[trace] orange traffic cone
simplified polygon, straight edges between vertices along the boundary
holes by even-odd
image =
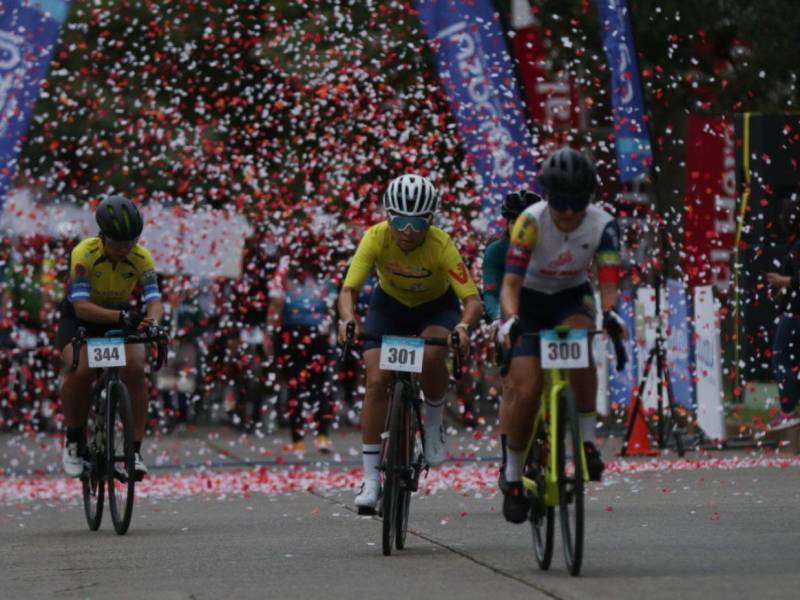
[[[634,392],[632,395],[630,413],[631,417],[635,413],[633,427],[629,429],[629,435],[623,444],[623,451],[619,454],[627,456],[660,456],[660,450],[652,447],[649,440],[649,430],[643,414],[643,407],[639,406],[637,411],[635,405],[640,402],[638,393]],[[630,415],[627,424],[630,426]]]

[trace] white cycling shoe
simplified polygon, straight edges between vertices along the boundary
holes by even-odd
[[[148,470],[142,458],[140,453],[136,452],[135,454],[134,469],[135,477],[136,481],[141,481],[148,472]]]
[[[380,481],[373,479],[365,479],[362,483],[359,492],[355,498],[355,504],[358,509],[358,514],[363,515],[375,514],[376,509],[381,495],[381,490]]]
[[[425,436],[425,460],[431,466],[437,466],[442,464],[446,458],[446,430],[443,423],[438,428],[426,428],[424,432]]]
[[[82,475],[84,468],[84,462],[79,453],[77,441],[70,443],[66,443],[63,449],[62,459],[62,463],[65,474],[69,477],[79,477]]]

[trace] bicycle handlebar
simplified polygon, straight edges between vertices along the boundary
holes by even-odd
[[[157,356],[153,371],[159,371],[167,362],[168,355],[167,346],[170,338],[166,329],[157,325],[153,325],[146,328],[145,333],[135,333],[122,336],[125,344],[138,344],[157,343]],[[73,371],[77,370],[80,359],[80,348],[87,342],[86,327],[78,327],[76,335],[72,339],[70,343],[73,350],[73,357],[71,369]]]
[[[509,335],[511,349],[504,353],[501,365],[501,376],[507,375],[510,365],[513,352],[512,350],[517,340],[521,337],[539,337],[539,331],[521,334],[519,331],[519,323],[515,322],[512,326]],[[617,337],[611,337],[615,352],[617,371],[622,371],[625,367],[627,363],[627,353],[622,339]],[[591,336],[606,333],[602,330],[588,330],[587,334]]]
[[[453,377],[457,380],[461,379],[463,372],[463,365],[460,353],[458,349],[460,344],[460,339],[457,331],[452,331],[448,337],[419,337],[427,345],[449,347],[456,350],[453,353]],[[346,326],[346,339],[342,349],[342,360],[346,360],[350,355],[353,343],[357,339],[360,341],[370,341],[381,342],[383,336],[379,336],[364,332],[355,337],[355,321],[349,321]]]

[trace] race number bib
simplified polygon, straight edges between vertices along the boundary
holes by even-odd
[[[395,336],[382,336],[379,367],[383,370],[411,372],[414,373],[421,373],[422,369],[424,352],[424,340],[419,338],[414,338]]]
[[[541,362],[544,369],[576,369],[589,367],[589,353],[588,336],[586,330],[570,330],[565,337],[552,330],[542,330],[540,334]]]
[[[90,368],[122,367],[126,365],[125,347],[123,338],[89,338],[87,341],[87,348]]]

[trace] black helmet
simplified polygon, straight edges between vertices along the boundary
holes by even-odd
[[[111,195],[101,201],[96,210],[95,217],[101,233],[109,239],[119,241],[133,241],[139,237],[143,229],[143,221],[139,211],[132,201],[120,195]]]
[[[523,189],[518,191],[514,191],[507,194],[501,208],[501,216],[508,220],[514,219],[518,216],[529,206],[541,200],[537,194]]]
[[[545,161],[541,168],[540,176],[543,187],[546,193],[548,203],[557,210],[571,209],[577,212],[586,209],[597,184],[597,174],[593,163],[582,153],[569,147],[565,147],[558,150]]]

